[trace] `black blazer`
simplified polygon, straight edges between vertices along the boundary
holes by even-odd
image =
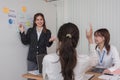
[[[47,29],[46,33],[42,31],[40,37],[38,41],[37,36],[37,34],[36,27],[32,28],[30,28],[28,29],[26,35],[23,31],[23,33],[20,33],[22,43],[25,45],[29,44],[29,48],[28,55],[27,59],[30,61],[37,63],[36,59],[36,55],[43,54],[47,54],[47,47],[50,47],[51,46],[53,42],[49,42],[50,37],[51,39],[51,34],[50,30]]]

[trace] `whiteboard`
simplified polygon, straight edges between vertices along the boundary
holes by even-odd
[[[44,14],[46,21],[47,28],[51,30],[53,36],[56,36],[56,6],[51,3],[47,3],[43,0],[4,0],[0,2],[0,38],[1,36],[0,41],[0,76],[1,80],[24,80],[26,79],[22,78],[22,74],[26,73],[27,69],[27,60],[28,46],[23,45],[20,40],[20,38],[18,26],[21,22],[24,25],[26,30],[30,27],[32,27],[32,22],[34,14],[40,12]],[[48,49],[48,52],[54,52],[56,47],[55,43],[54,43],[51,48]]]

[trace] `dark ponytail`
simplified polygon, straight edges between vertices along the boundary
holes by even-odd
[[[79,31],[76,25],[71,23],[67,23],[63,25],[62,25],[59,30],[58,34],[58,38],[60,43],[59,49],[59,53],[61,66],[61,72],[64,79],[65,80],[74,80],[74,73],[73,71],[76,65],[77,61],[76,53],[76,49],[75,49],[77,45],[79,38]]]

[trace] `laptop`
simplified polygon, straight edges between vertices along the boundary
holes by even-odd
[[[38,67],[39,72],[41,75],[42,71],[42,63],[43,59],[46,54],[40,54],[36,56]]]

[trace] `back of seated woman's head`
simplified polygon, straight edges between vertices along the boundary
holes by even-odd
[[[59,44],[59,51],[58,49],[59,53],[61,66],[61,72],[64,79],[65,80],[74,80],[74,74],[73,70],[76,65],[77,61],[76,54],[76,49],[75,49],[78,43],[79,37],[79,30],[77,26],[75,24],[71,23],[67,23],[63,24],[60,28],[58,32],[58,35],[57,35],[59,42],[60,46]]]

